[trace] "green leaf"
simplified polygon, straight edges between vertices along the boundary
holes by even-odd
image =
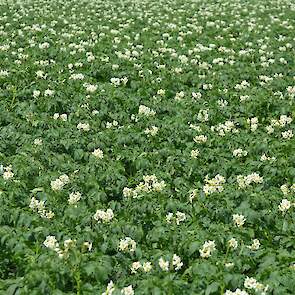
[[[207,287],[205,293],[205,295],[208,295],[218,291],[219,287],[219,283],[215,282],[214,282],[208,286]]]

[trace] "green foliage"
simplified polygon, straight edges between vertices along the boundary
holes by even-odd
[[[109,294],[118,295],[147,294],[161,295],[178,294],[238,294],[238,288],[247,294],[295,294],[294,195],[295,191],[294,120],[294,45],[295,7],[291,0],[209,1],[153,0],[92,1],[36,0],[15,1],[7,0],[0,3],[0,294],[13,295]],[[239,225],[234,219],[235,213],[245,218],[244,225]],[[258,281],[252,289],[244,282],[251,277]],[[212,249],[207,253],[204,247],[208,241]],[[234,238],[237,243],[236,247],[229,243]]]

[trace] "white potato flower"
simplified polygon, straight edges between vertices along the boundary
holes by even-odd
[[[77,129],[85,131],[89,131],[90,130],[90,126],[89,123],[81,123],[81,122],[77,125]]]
[[[12,171],[12,167],[11,165],[3,168],[4,171],[2,175],[4,180],[8,180],[14,177],[14,173]]]
[[[142,266],[144,272],[148,273],[149,272],[152,270],[152,263],[150,262],[144,262]]]
[[[102,150],[98,148],[96,149],[92,152],[92,155],[98,159],[103,159],[104,155]]]
[[[228,246],[231,248],[236,249],[238,247],[238,243],[236,239],[235,238],[231,238],[228,242]]]
[[[200,153],[198,149],[195,149],[191,151],[191,157],[195,159],[198,157],[199,153]]]
[[[246,247],[253,251],[258,250],[260,247],[260,241],[258,239],[254,239],[252,243],[252,245]]]
[[[134,252],[136,248],[136,242],[132,239],[129,237],[125,237],[125,238],[120,240],[119,245],[119,251],[126,252]]]
[[[59,247],[59,243],[57,241],[55,236],[47,236],[44,242],[43,243],[45,247],[52,249],[58,248]]]
[[[130,268],[132,274],[133,273],[137,273],[137,272],[142,266],[140,262],[141,261],[135,261],[137,262],[133,262]]]
[[[281,212],[284,213],[288,210],[289,210],[292,204],[288,199],[282,199],[282,200],[278,207]]]
[[[106,211],[102,210],[97,210],[93,218],[97,221],[100,222],[106,223],[111,221],[114,217],[114,214],[112,209],[107,209]]]
[[[232,216],[234,224],[238,227],[242,227],[244,224],[246,220],[245,216],[240,214],[233,214],[233,216]]]
[[[129,285],[129,286],[122,289],[121,292],[123,295],[134,295],[134,290],[132,285]]]
[[[211,256],[212,254],[216,249],[215,241],[212,241],[208,240],[210,241],[205,241],[205,243],[203,245],[202,249],[199,250],[200,256],[203,258],[207,258]]]
[[[70,193],[68,200],[69,205],[74,205],[78,203],[80,201],[81,197],[81,193],[79,192],[74,192]]]
[[[160,268],[164,271],[169,271],[169,261],[165,261],[162,257],[159,259],[158,265],[159,263]]]
[[[113,281],[110,281],[107,286],[107,287],[106,291],[101,294],[103,295],[112,295],[115,290],[115,287]]]

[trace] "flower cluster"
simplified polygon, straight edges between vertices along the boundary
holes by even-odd
[[[199,251],[200,255],[202,258],[206,258],[210,257],[215,250],[216,250],[216,246],[215,241],[212,241],[208,240],[210,241],[205,241],[205,242],[202,247]]]
[[[69,250],[76,247],[76,240],[68,239],[64,241],[63,245],[63,249],[61,248],[55,236],[47,236],[43,244],[45,247],[53,250],[57,253],[60,258],[67,258]]]
[[[106,211],[102,210],[97,210],[94,216],[93,217],[96,221],[104,223],[110,222],[114,217],[114,214],[112,209],[107,209]]]
[[[191,151],[191,157],[195,159],[199,156],[199,152],[200,153],[198,149],[195,149]]]
[[[222,192],[224,189],[223,185],[226,181],[224,177],[218,174],[214,177],[215,178],[209,179],[206,175],[204,182],[205,180],[205,185],[203,186],[203,190],[206,196],[216,192]]]
[[[110,82],[116,87],[122,85],[120,84],[125,85],[126,85],[128,81],[128,78],[127,77],[119,78],[114,77],[110,79]]]
[[[96,149],[92,152],[92,154],[93,156],[98,159],[103,159],[104,155],[102,150],[98,148]]]
[[[153,116],[157,113],[156,112],[150,108],[144,105],[140,105],[139,107],[138,114],[140,116],[144,116],[148,117]]]
[[[228,133],[237,133],[238,131],[238,129],[236,129],[235,123],[231,121],[227,121],[222,124],[221,123],[216,126],[212,126],[211,129],[212,131],[216,131],[220,136],[224,136]]]
[[[30,208],[34,211],[35,211],[43,218],[50,219],[54,217],[54,213],[51,211],[46,211],[45,206],[45,201],[40,201],[33,197],[32,197],[30,202],[29,207]]]
[[[287,195],[291,193],[295,193],[295,183],[291,185],[285,184],[281,185],[280,190],[281,188],[282,193],[285,195]]]
[[[251,277],[247,277],[244,282],[244,287],[247,289],[251,290],[251,289],[255,291],[255,292],[259,292],[261,294],[266,294],[267,291],[269,287],[268,285],[266,286],[258,282],[257,281],[256,279]]]
[[[125,237],[125,238],[120,240],[118,248],[119,248],[119,251],[126,252],[134,252],[136,249],[136,243],[133,239],[129,237]]]
[[[159,128],[155,126],[153,126],[144,130],[144,133],[148,135],[155,136],[158,132]]]
[[[80,192],[73,192],[69,194],[69,196],[68,201],[69,205],[76,205],[80,200],[82,196]]]
[[[209,120],[209,116],[208,111],[207,109],[203,110],[200,110],[197,116],[197,119],[201,122],[207,122]]]
[[[233,214],[233,216],[232,216],[234,224],[238,227],[242,227],[244,224],[246,220],[245,216],[240,214]]]
[[[292,205],[292,203],[287,199],[282,199],[281,202],[278,207],[281,212],[284,213],[290,209]]]
[[[178,225],[182,222],[186,220],[186,214],[182,212],[178,211],[174,214],[171,212],[169,212],[166,216],[166,222],[170,224],[170,223],[174,222]]]
[[[115,283],[114,285],[113,281],[110,281],[108,284],[106,289],[105,292],[102,293],[102,295],[112,295],[116,290]],[[121,289],[120,294],[127,295],[134,295],[135,293],[132,285],[130,285]]]
[[[246,247],[253,251],[258,250],[260,247],[260,241],[258,239],[254,239],[251,245]]]
[[[238,149],[233,150],[233,156],[236,157],[240,157],[247,156],[248,152],[240,148]]]
[[[249,293],[244,290],[242,290],[238,288],[234,291],[226,290],[225,295],[249,295]]]
[[[169,271],[170,267],[175,269],[173,270],[177,271],[180,270],[182,268],[183,264],[180,257],[178,255],[174,254],[172,258],[172,262],[171,262],[168,260],[164,260],[161,256],[158,262],[160,268],[164,271]]]
[[[138,198],[144,194],[145,193],[156,192],[160,192],[164,189],[166,185],[164,181],[158,181],[157,177],[154,175],[147,175],[142,177],[144,181],[139,183],[134,189],[126,187],[123,189],[123,193],[124,197],[127,197]]]
[[[208,137],[205,135],[199,135],[195,136],[193,140],[197,143],[205,143],[207,141]]]
[[[81,122],[77,125],[77,129],[85,131],[89,131],[90,130],[90,126],[89,123],[81,123]]]
[[[137,262],[133,262],[130,268],[131,272],[132,274],[133,272],[133,274],[138,272],[138,270],[142,270],[143,272],[147,273],[151,271],[153,266],[152,267],[152,263],[148,261],[146,262],[141,263],[140,261],[135,261]]]
[[[247,121],[248,125],[249,123],[250,129],[252,132],[253,132],[257,130],[258,126],[258,118],[256,117],[252,117],[254,118],[248,118]]]
[[[70,181],[69,177],[65,174],[62,175],[58,178],[55,180],[51,181],[51,187],[53,191],[61,191],[65,185],[69,183]]]
[[[10,165],[11,166],[3,167],[3,175],[2,175],[4,180],[8,180],[14,177],[14,173],[12,171],[12,166]]]
[[[56,113],[53,115],[53,119],[55,120],[60,119],[60,120],[65,122],[66,120],[67,122],[68,116],[67,114],[62,114]]]
[[[228,242],[228,246],[233,249],[236,249],[238,246],[238,242],[235,238],[231,238]]]
[[[245,176],[241,175],[239,175],[237,176],[237,180],[239,188],[245,188],[252,184],[253,183],[259,184],[263,183],[263,177],[261,176],[257,173],[253,173]]]

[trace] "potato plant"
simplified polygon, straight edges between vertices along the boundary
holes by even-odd
[[[295,158],[294,154],[295,76],[294,54],[295,26],[295,3],[291,0],[186,0],[0,0],[0,294],[13,295],[89,295],[93,294],[114,295],[152,294],[157,295],[215,294],[236,295],[272,294],[276,295],[295,294]]]

